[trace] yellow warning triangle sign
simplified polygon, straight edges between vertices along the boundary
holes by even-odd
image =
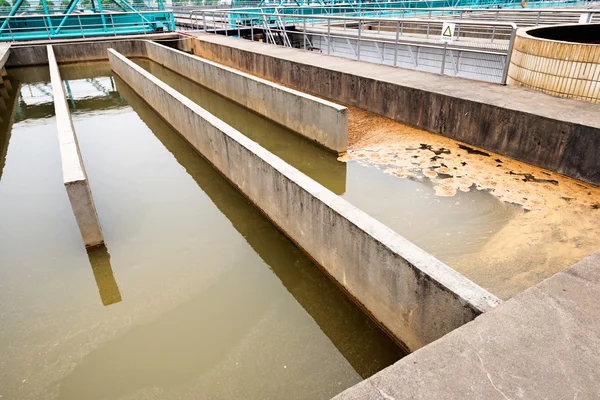
[[[447,26],[442,35],[442,36],[447,37],[452,37],[452,35],[451,31],[450,26]]]

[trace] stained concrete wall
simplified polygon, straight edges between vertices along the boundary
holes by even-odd
[[[411,350],[415,350],[437,339],[497,305],[500,300],[383,225],[311,179],[212,115],[187,98],[113,50],[108,50],[112,69],[142,97],[202,155],[336,281],[353,298],[394,336]]]
[[[340,153],[347,151],[348,113],[347,108],[325,100],[297,91],[231,68],[148,41],[146,45],[146,56],[153,61],[178,73],[234,101],[255,112],[316,142],[333,151]]]
[[[196,55],[301,90],[347,105],[370,111],[407,124],[493,151],[532,164],[598,185],[600,181],[600,110],[596,104],[556,98],[541,93],[514,87],[498,85],[357,61],[350,62],[341,58],[209,34],[199,34],[199,39],[193,40],[193,50]]]
[[[79,41],[55,43],[53,46],[55,56],[58,63],[83,62],[99,61],[108,59],[107,48],[114,48],[131,57],[145,57],[145,42],[140,40],[133,40],[113,39],[115,40],[93,41],[89,41],[83,42]],[[17,67],[39,65],[48,65],[48,57],[46,49],[46,45],[29,45],[24,47],[12,47],[11,52],[6,64],[7,67]]]
[[[68,106],[58,66],[52,46],[48,44],[47,52],[53,95],[61,157],[64,184],[79,228],[86,247],[98,246],[104,243],[102,232],[84,166]]]

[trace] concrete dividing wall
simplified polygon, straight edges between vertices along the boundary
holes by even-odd
[[[84,62],[99,61],[108,59],[107,48],[114,48],[123,53],[131,57],[145,57],[145,42],[140,40],[115,40],[95,41],[80,42],[80,41],[52,44],[57,63]],[[25,47],[15,47],[11,48],[11,52],[6,64],[7,67],[14,67],[40,65],[48,65],[48,54],[46,50],[46,45],[30,45]]]
[[[600,110],[597,105],[573,100],[555,98],[541,93],[510,87],[357,61],[349,61],[341,58],[208,34],[199,34],[199,39],[193,41],[194,54],[261,77],[347,105],[370,111],[407,124],[480,147],[581,180],[600,185]]]
[[[500,300],[358,209],[295,169],[115,51],[108,50],[112,69],[142,97],[202,155],[318,264],[397,339],[406,344],[409,350],[415,350],[437,339],[498,304]]]
[[[104,243],[102,232],[86,174],[68,106],[60,74],[52,46],[48,44],[47,51],[54,102],[62,166],[64,184],[84,242],[86,247],[98,246]]]
[[[146,56],[153,61],[178,73],[238,103],[251,110],[272,120],[333,151],[340,153],[347,150],[348,120],[348,111],[346,107],[267,81],[231,68],[148,41],[146,45]]]

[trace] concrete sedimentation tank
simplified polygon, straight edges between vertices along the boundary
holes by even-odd
[[[519,30],[516,36],[508,73],[507,84],[530,88],[555,96],[579,99],[596,103],[600,102],[600,24],[572,24],[547,27],[538,27]]]

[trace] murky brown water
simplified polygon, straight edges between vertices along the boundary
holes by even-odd
[[[403,353],[306,257],[199,156],[120,80],[111,78],[106,64],[60,67],[67,85],[76,131],[105,236],[107,247],[85,252],[62,182],[58,145],[45,69],[30,68],[10,72],[23,80],[0,185],[0,396],[4,399],[216,399],[319,398],[326,399],[397,360]]]
[[[355,109],[349,109],[349,152],[338,161],[336,157],[304,139],[149,60],[136,60],[137,63],[212,113],[291,164],[493,293],[503,298],[509,298],[574,263],[600,248],[600,191],[595,187],[436,135],[407,127],[394,121]]]

